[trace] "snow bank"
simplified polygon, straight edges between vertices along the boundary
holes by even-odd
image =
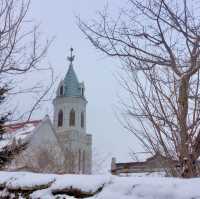
[[[51,188],[53,192],[58,191],[60,191],[71,188],[71,189],[74,188],[81,190],[88,193],[92,193],[96,192],[99,188],[110,182],[110,176],[102,175],[63,175],[57,177],[55,182],[52,184]]]
[[[48,187],[56,180],[55,175],[45,174],[37,174],[33,173],[21,172],[17,173],[13,172],[13,176],[15,177],[10,178],[10,179],[6,185],[6,187],[10,190],[27,190],[31,191],[32,190],[43,189]],[[1,177],[1,173],[0,175]]]
[[[86,198],[91,199],[161,199],[200,199],[200,191],[199,186],[200,182],[200,178],[190,179],[167,178],[163,177],[121,177],[109,175],[69,175],[39,174],[24,172],[0,172],[0,197],[6,190],[10,191],[6,194],[14,194],[16,193],[21,194],[21,198],[26,197],[33,199],[53,199],[57,198],[64,199]]]
[[[196,199],[200,198],[200,190],[198,189],[200,181],[200,179],[184,180],[182,179],[154,177],[155,178],[149,177],[124,177],[118,178],[120,177],[115,177],[112,183],[105,187],[102,192],[100,192],[98,196],[93,198],[100,199],[113,199],[117,198],[124,199],[176,199]]]

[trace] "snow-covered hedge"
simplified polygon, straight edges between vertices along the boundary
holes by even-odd
[[[199,187],[200,183],[200,178],[190,179],[165,178],[163,177],[120,177],[109,175],[68,175],[40,174],[25,172],[0,172],[0,199],[13,198],[17,198],[24,199],[22,198],[41,199],[72,199],[77,198],[100,199],[200,199],[200,191]]]

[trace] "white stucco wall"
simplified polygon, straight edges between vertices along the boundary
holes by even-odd
[[[87,101],[82,98],[78,97],[58,97],[54,100],[53,105],[54,103],[54,126],[56,130],[56,132],[65,131],[70,129],[77,130],[83,133],[87,132],[86,131],[86,107]],[[69,124],[69,118],[70,112],[73,108],[75,111],[76,122],[74,127],[70,127]],[[58,114],[60,110],[62,110],[64,115],[63,121],[63,125],[64,126],[60,127],[57,126],[58,122]],[[81,112],[84,112],[84,128],[81,127]]]
[[[91,173],[92,161],[92,137],[91,135],[87,135],[86,130],[86,106],[87,102],[84,98],[80,97],[71,97],[57,96],[54,100],[53,102],[54,106],[54,127],[61,143],[62,143],[66,151],[66,155],[66,156],[70,157],[71,155],[67,154],[68,153],[72,153],[74,157],[74,161],[70,160],[67,161],[73,163],[74,173],[87,173],[87,174]],[[75,117],[76,123],[75,121],[75,126],[71,127],[69,125],[69,118],[70,112],[73,108],[75,111]],[[58,122],[58,114],[60,110],[62,110],[64,115],[63,116],[63,125],[64,126],[60,127],[57,126]],[[79,153],[81,153],[81,168],[84,168],[83,167],[83,153],[85,153],[85,171],[82,169],[79,172]],[[84,128],[81,128],[81,112],[84,112]]]
[[[59,142],[53,130],[49,119],[45,119],[34,131],[34,132],[26,149],[13,160],[9,166],[9,170],[16,170],[20,169],[23,170],[28,170],[47,173],[45,172],[56,173],[62,173],[66,172],[66,162],[65,155]]]

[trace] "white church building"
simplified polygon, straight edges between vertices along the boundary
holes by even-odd
[[[85,90],[84,83],[79,82],[75,72],[73,64],[74,58],[72,54],[73,49],[71,49],[71,55],[68,59],[70,63],[68,70],[63,80],[60,81],[57,89],[56,96],[53,101],[54,113],[53,124],[47,115],[43,120],[30,121],[22,123],[10,124],[6,126],[7,132],[4,136],[4,138],[0,143],[0,150],[3,150],[7,147],[11,147],[19,145],[25,145],[24,149],[18,154],[2,169],[15,171],[18,170],[26,170],[36,172],[67,173],[90,174],[92,169],[92,135],[87,134],[86,125],[86,109],[87,101],[85,95]]]

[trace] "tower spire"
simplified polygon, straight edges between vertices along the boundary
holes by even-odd
[[[70,56],[67,57],[67,58],[70,63],[71,66],[74,60],[75,56],[74,54],[73,56],[73,50],[74,50],[71,46],[70,51]]]

